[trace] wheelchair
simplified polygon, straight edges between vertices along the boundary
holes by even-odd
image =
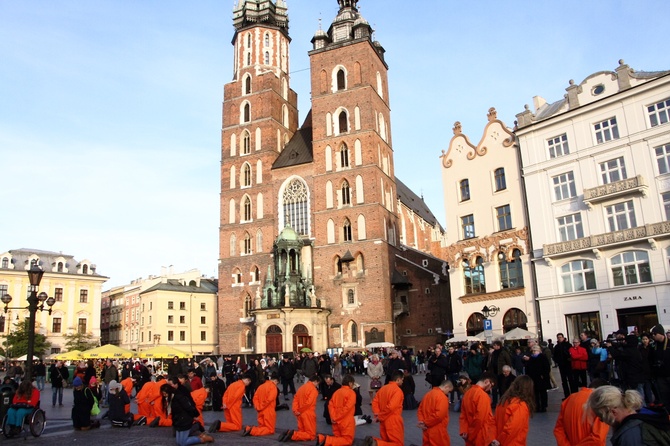
[[[46,425],[46,420],[45,411],[38,407],[33,408],[32,412],[25,415],[21,427],[9,427],[7,423],[8,421],[8,416],[6,413],[2,421],[2,432],[6,438],[11,438],[20,434],[23,432],[29,432],[34,437],[40,437],[44,430]]]

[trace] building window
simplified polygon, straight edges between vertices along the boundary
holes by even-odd
[[[254,267],[253,271],[252,272],[252,281],[257,283],[260,282],[260,271],[258,267]]]
[[[62,319],[59,317],[54,317],[52,320],[52,332],[55,333],[61,333],[61,329]]]
[[[250,187],[252,183],[252,177],[251,168],[249,164],[245,163],[242,168],[242,187]]]
[[[337,89],[338,91],[343,90],[346,88],[345,75],[345,73],[343,69],[339,69],[336,76],[337,85]]]
[[[245,79],[245,94],[251,94],[252,88],[251,89],[251,85],[252,79],[251,81],[251,76],[247,76]]]
[[[560,241],[563,242],[584,237],[582,225],[581,214],[579,213],[568,215],[557,218]]]
[[[182,316],[179,316],[179,323],[181,324],[185,324],[186,322],[186,317],[184,315],[180,315]]]
[[[172,301],[168,301],[168,307],[166,307],[170,310],[174,309],[174,302]]]
[[[651,278],[649,260],[647,252],[643,251],[629,251],[618,254],[611,259],[612,273],[614,286],[619,286],[651,282]]]
[[[201,331],[200,333],[200,337],[201,341],[205,341],[207,340],[206,331]]]
[[[353,343],[357,343],[358,341],[358,333],[357,324],[354,322],[352,322],[351,327],[351,342]]]
[[[470,194],[469,181],[468,179],[464,179],[460,181],[460,189],[461,201],[466,201],[470,199]]]
[[[355,304],[355,294],[353,289],[349,289],[347,292],[347,303],[350,305]]]
[[[624,160],[623,156],[602,163],[600,163],[600,170],[601,174],[602,184],[607,184],[623,180],[627,178]]]
[[[349,163],[348,148],[345,144],[343,144],[340,149],[340,155],[341,167],[349,167]]]
[[[523,272],[522,269],[521,254],[519,249],[514,249],[512,253],[512,259],[510,262],[501,251],[499,254],[499,266],[501,282],[501,289],[514,288],[519,288],[524,286]]]
[[[9,267],[9,259],[7,257],[3,257],[2,260],[2,268],[4,269],[8,269]]]
[[[186,310],[186,303],[184,302],[180,302],[180,310]]]
[[[604,121],[594,124],[594,127],[597,144],[600,144],[611,140],[618,139],[619,137],[617,122],[615,117],[604,120]]]
[[[270,63],[270,53],[266,51],[264,54],[264,63],[265,65],[269,65]]]
[[[88,301],[88,290],[80,290],[80,303],[87,303]]]
[[[250,154],[250,133],[247,131],[245,131],[242,138],[243,140],[242,155],[246,155]]]
[[[573,172],[572,171],[553,177],[552,179],[555,195],[555,200],[558,201],[574,197],[576,196],[576,189]]]
[[[496,208],[496,215],[498,223],[499,231],[507,230],[512,228],[512,223],[511,216],[510,205],[504,205]]]
[[[57,267],[57,272],[63,272],[64,267],[63,262],[58,262]]]
[[[87,333],[87,322],[86,318],[79,318],[78,321],[78,333],[83,334]]]
[[[655,148],[656,157],[658,166],[659,174],[665,174],[670,172],[670,144],[666,144]]]
[[[200,323],[204,325],[206,324],[206,316],[201,316],[200,319]]]
[[[63,300],[63,288],[61,288],[57,287],[56,289],[55,287],[54,298],[56,302],[62,302]]]
[[[527,318],[524,312],[517,308],[512,308],[506,312],[503,317],[503,332],[507,333],[509,331],[515,328],[527,329]]]
[[[309,210],[307,198],[308,198],[308,191],[306,186],[300,179],[294,179],[285,189],[283,195],[283,216],[289,220],[285,224],[289,224],[299,235],[308,235],[308,216]]]
[[[341,191],[342,201],[342,205],[350,205],[351,203],[350,190],[349,183],[345,180],[342,184]]]
[[[172,315],[168,315],[168,324],[173,324],[174,322],[174,316]]]
[[[251,238],[249,234],[250,233],[245,233],[245,236],[243,242],[243,255],[248,255],[252,254],[251,243]]]
[[[270,37],[269,33],[265,33],[264,38],[264,45],[265,47],[269,47],[270,45]]]
[[[566,133],[549,139],[548,138],[547,142],[550,158],[554,158],[562,156],[569,154],[569,147]]]
[[[348,132],[348,117],[346,112],[345,111],[341,111],[338,116],[339,132],[340,134]],[[347,167],[348,165],[348,161],[346,165]],[[345,166],[343,163],[343,167]]]
[[[243,221],[248,222],[252,220],[252,216],[251,209],[252,208],[250,199],[248,196],[244,198],[243,205]]]
[[[352,239],[352,233],[351,224],[349,220],[345,219],[343,226],[343,241],[346,242],[350,242]]]
[[[180,331],[179,334],[180,339],[178,340],[182,341],[185,341],[186,339],[186,332],[184,331]]]
[[[465,287],[465,294],[484,293],[486,292],[484,269],[482,257],[477,257],[473,265],[470,265],[469,261],[465,260],[463,264]]]
[[[670,98],[669,98],[662,101],[647,107],[651,127],[653,127],[667,123],[669,120],[668,116],[670,108]]]
[[[625,202],[619,203],[605,207],[606,214],[609,227],[609,231],[613,232],[630,228],[637,226],[636,221],[635,212],[632,200],[630,200]]]
[[[484,331],[484,317],[482,313],[478,313],[471,314],[466,323],[466,332],[468,336],[474,336]],[[427,331],[431,334],[432,332],[432,328]]]
[[[494,171],[495,186],[495,190],[498,191],[506,189],[506,184],[505,173],[504,168],[499,168]]]
[[[243,122],[246,123],[250,122],[250,105],[249,103],[245,103],[243,109]]]
[[[564,264],[561,268],[561,280],[564,293],[569,293],[596,289],[595,272],[594,274],[593,262],[589,260],[577,260]]]
[[[475,232],[474,217],[472,213],[461,218],[462,234],[463,239],[475,238]]]
[[[171,330],[169,330],[168,333],[168,341],[174,341],[174,332]]]
[[[661,194],[661,196],[663,200],[664,209],[665,213],[665,217],[666,221],[670,219],[670,192],[666,192],[666,193]]]
[[[206,303],[202,302],[204,303],[200,303],[200,310],[202,311],[206,311]]]

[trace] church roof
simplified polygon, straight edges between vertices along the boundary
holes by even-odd
[[[428,223],[443,230],[443,229],[437,219],[422,198],[418,196],[401,181],[396,176],[395,180],[396,182],[398,199],[406,206],[411,209]]]
[[[312,112],[310,110],[302,126],[293,136],[277,158],[273,164],[272,168],[274,169],[299,165],[313,162],[312,137]]]

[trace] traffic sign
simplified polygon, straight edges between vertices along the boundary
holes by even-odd
[[[492,320],[490,319],[484,319],[484,330],[487,331],[491,331],[493,330],[492,325]]]

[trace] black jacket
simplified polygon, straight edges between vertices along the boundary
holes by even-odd
[[[171,408],[173,427],[178,431],[182,431],[189,430],[192,426],[195,418],[199,416],[199,413],[192,398],[188,392],[180,385],[175,391],[171,403]]]
[[[296,373],[295,367],[294,367],[293,363],[289,360],[286,361],[282,360],[279,366],[279,374],[282,381],[289,381],[293,379]]]
[[[130,399],[128,395],[122,387],[116,394],[109,391],[108,399],[109,403],[109,410],[108,414],[110,420],[114,421],[125,420],[125,406],[130,403]]]
[[[645,376],[642,356],[637,346],[624,345],[621,349],[609,347],[608,352],[621,368],[621,370],[625,384],[630,388],[635,389],[640,384],[645,382]]]
[[[571,344],[566,340],[558,343],[554,346],[553,353],[553,359],[560,369],[570,369],[570,365],[571,359],[569,351]]]
[[[52,366],[50,369],[50,382],[52,383],[52,387],[58,388],[62,388],[69,377],[69,373],[67,367],[60,367]]]

